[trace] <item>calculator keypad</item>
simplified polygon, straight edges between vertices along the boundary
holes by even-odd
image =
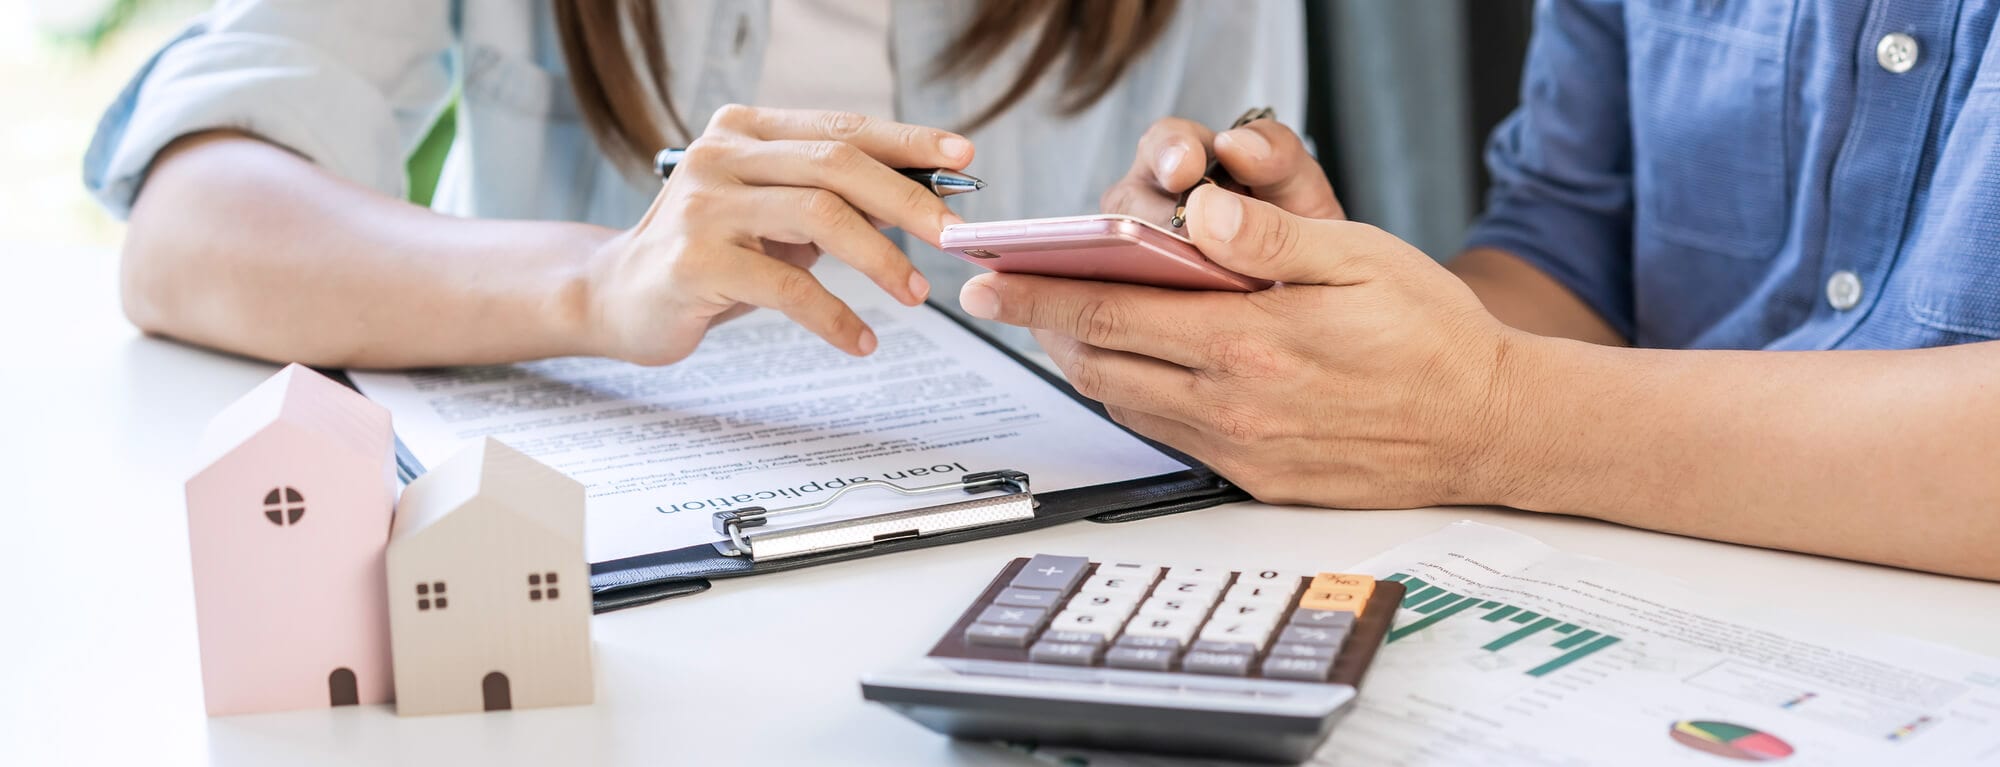
[[[1368,605],[1377,585],[1371,576],[1336,573],[1309,574],[1274,570],[1241,571],[1126,563],[1097,564],[1080,557],[1038,555],[1019,565],[1011,579],[969,610],[960,637],[967,648],[988,648],[976,657],[1024,661],[1028,663],[1320,682],[1328,681],[1359,618]]]

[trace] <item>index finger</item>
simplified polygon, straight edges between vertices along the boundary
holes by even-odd
[[[717,122],[764,140],[839,141],[851,144],[887,166],[899,168],[932,168],[963,169],[973,158],[973,146],[969,140],[948,131],[878,119],[847,112],[812,110],[739,108],[726,114],[718,112]]]
[[[1208,154],[1214,138],[1214,132],[1199,123],[1181,118],[1168,117],[1157,121],[1142,135],[1135,156],[1134,165],[1127,178],[1141,178],[1164,192],[1176,193],[1194,185],[1202,176],[1209,161]]]
[[[1174,290],[1145,286],[1016,274],[987,273],[976,276],[961,289],[961,307],[974,316],[1013,325],[1054,331],[1097,347],[1131,352],[1191,368],[1204,368],[1204,351],[1213,348],[1217,328],[1228,324],[1214,322],[1215,312],[1226,311],[1223,301],[1242,300],[1241,294]]]

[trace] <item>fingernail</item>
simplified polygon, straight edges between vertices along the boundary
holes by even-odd
[[[1243,215],[1243,204],[1235,195],[1226,191],[1204,188],[1197,193],[1201,196],[1199,203],[1203,234],[1212,239],[1224,241],[1231,240],[1237,234]]]
[[[866,356],[871,354],[877,349],[878,341],[876,336],[872,329],[864,329],[858,341],[858,348],[862,356]]]
[[[968,140],[955,136],[948,136],[939,141],[939,149],[946,157],[961,161],[968,159],[972,151],[972,145]]]
[[[1162,150],[1157,159],[1156,164],[1159,183],[1162,188],[1172,188],[1170,179],[1179,166],[1184,162],[1189,152],[1185,146],[1175,145]]]
[[[1261,160],[1271,156],[1272,146],[1259,132],[1246,128],[1227,131],[1218,136],[1218,141],[1235,146],[1250,159]]]
[[[927,279],[921,273],[912,272],[908,284],[911,294],[918,303],[926,299],[931,287]]]
[[[991,320],[997,318],[999,299],[996,292],[987,286],[976,283],[967,283],[962,290],[960,298],[961,307],[968,314],[978,318]]]

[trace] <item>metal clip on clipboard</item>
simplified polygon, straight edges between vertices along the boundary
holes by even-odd
[[[750,507],[714,513],[714,529],[728,539],[715,545],[728,556],[746,556],[755,561],[766,561],[866,546],[885,541],[923,537],[1033,518],[1036,505],[1026,473],[1010,470],[966,474],[957,482],[909,488],[880,480],[870,480],[847,485],[820,502],[773,509]],[[920,495],[958,490],[974,494],[1002,489],[1005,494],[933,506],[783,529],[757,531],[775,517],[827,508],[851,491],[865,488],[882,488],[904,495]]]

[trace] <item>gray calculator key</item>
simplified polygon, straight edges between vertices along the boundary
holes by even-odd
[[[1048,589],[1024,588],[1009,587],[1003,590],[992,602],[996,605],[1050,609],[1060,602],[1061,592]]]
[[[1119,637],[1115,644],[1121,647],[1129,647],[1143,649],[1158,649],[1174,654],[1178,654],[1181,648],[1181,643],[1177,640],[1170,637],[1138,636],[1127,634]]]
[[[1092,664],[1098,659],[1099,647],[1093,644],[1079,644],[1049,641],[1045,639],[1036,643],[1030,650],[1030,662],[1087,666]]]
[[[1030,629],[1039,628],[1047,617],[1048,611],[1040,608],[1026,607],[1013,607],[995,605],[986,607],[977,620],[978,623],[983,623],[1025,627]]]
[[[1020,648],[1028,645],[1032,632],[1032,627],[981,623],[973,623],[965,630],[965,640],[968,644],[975,645]]]
[[[1196,641],[1190,648],[1191,651],[1200,652],[1213,652],[1217,653],[1254,655],[1258,648],[1251,643],[1209,639]]]
[[[1246,676],[1249,671],[1252,656],[1248,654],[1190,651],[1182,660],[1183,669],[1187,672],[1228,676]]]
[[[1304,644],[1338,647],[1344,640],[1348,631],[1347,627],[1333,628],[1319,628],[1310,626],[1292,625],[1285,628],[1278,638],[1277,643]]]
[[[1333,657],[1319,658],[1281,657],[1274,654],[1266,659],[1261,668],[1261,675],[1267,678],[1320,682],[1327,681],[1333,662]]]
[[[1158,671],[1171,671],[1175,652],[1167,649],[1126,646],[1115,646],[1107,652],[1104,659],[1105,665],[1115,668]]]
[[[1102,634],[1094,632],[1054,630],[1046,632],[1042,635],[1042,641],[1056,642],[1074,644],[1101,645],[1106,641],[1106,637]]]
[[[1073,590],[1082,578],[1090,562],[1084,557],[1070,557],[1039,554],[1031,558],[1009,585],[1016,587],[1054,590],[1066,594]]]
[[[1292,615],[1288,624],[1296,626],[1307,626],[1330,629],[1342,628],[1350,626],[1354,623],[1355,617],[1353,612],[1298,609]]]
[[[1285,657],[1313,659],[1333,659],[1337,653],[1337,648],[1332,646],[1291,643],[1281,643],[1272,647],[1269,654],[1271,658]]]

